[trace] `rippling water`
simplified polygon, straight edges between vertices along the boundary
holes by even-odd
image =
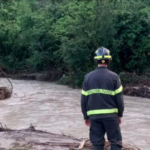
[[[66,86],[60,85],[55,84],[55,83],[34,81],[20,80],[11,80],[13,84],[14,89],[13,90],[13,94],[11,98],[0,102],[0,122],[7,125],[10,129],[19,129],[26,128],[30,126],[30,124],[34,125],[38,129],[49,131],[55,133],[62,133],[80,138],[84,138],[88,137],[88,128],[84,124],[80,108],[80,89],[72,89]],[[124,141],[130,142],[136,145],[143,150],[150,150],[150,99],[124,96],[125,102],[125,111],[121,127]],[[1,77],[0,82],[1,86],[5,86],[9,85],[6,79],[2,78]]]

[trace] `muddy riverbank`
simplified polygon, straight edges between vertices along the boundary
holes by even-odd
[[[82,150],[93,150],[93,147],[89,139],[79,139],[69,136],[58,134],[51,133],[44,131],[40,130],[36,130],[34,126],[31,125],[29,128],[20,130],[12,130],[7,128],[7,126],[4,128],[1,123],[0,132],[0,150]],[[130,144],[124,144],[123,142],[122,147],[123,147],[122,150],[141,150],[136,147]],[[110,143],[107,141],[105,141],[105,143],[104,150],[110,150]],[[116,144],[114,141],[113,144]]]
[[[123,91],[124,95],[133,96],[141,97],[150,98],[150,74],[144,75],[144,74],[139,76],[139,75],[131,73],[121,73],[120,75],[124,89],[123,87]],[[60,81],[61,77],[63,76],[62,73],[63,72],[56,72],[52,70],[52,71],[41,73],[27,73],[9,74],[8,77],[10,78],[18,80],[29,80],[44,81],[53,82]],[[0,77],[4,77],[4,74],[2,73],[1,72]]]
[[[77,138],[88,138],[88,128],[84,124],[84,123],[80,108],[80,93],[81,89],[72,89],[66,86],[58,85],[54,83],[46,82],[23,80],[11,80],[13,84],[14,90],[13,88],[13,93],[11,98],[0,102],[0,121],[8,127],[12,129],[21,129],[28,128],[30,124],[37,127],[37,129],[59,134],[71,135]],[[124,96],[125,102],[125,111],[123,119],[123,122],[121,126],[123,135],[124,142],[131,143],[137,146],[142,150],[150,150],[150,127],[149,129],[150,123],[150,100],[145,98],[129,97],[131,96]],[[1,77],[0,82],[1,85],[7,85],[7,80]]]

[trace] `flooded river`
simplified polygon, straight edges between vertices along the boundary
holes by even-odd
[[[11,80],[14,86],[13,93],[12,97],[9,99],[4,101],[0,101],[0,122],[7,125],[10,129],[19,129],[28,128],[31,124],[37,128],[35,129],[40,129],[48,131],[55,133],[61,133],[79,138],[88,138],[88,127],[85,126],[81,112],[80,105],[80,89],[72,89],[66,86],[58,85],[54,83],[34,81],[18,80]],[[143,150],[150,150],[150,99],[124,96],[125,106],[125,110],[123,120],[121,127],[124,141],[129,142],[137,146]],[[0,78],[0,86],[4,86],[9,85],[6,79]]]

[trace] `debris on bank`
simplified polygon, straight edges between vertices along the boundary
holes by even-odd
[[[0,100],[3,100],[8,98],[11,97],[12,91],[13,90],[6,88],[8,87],[0,87]]]
[[[11,97],[13,89],[13,86],[11,82],[7,76],[3,71],[0,67],[0,69],[1,73],[6,77],[11,86],[10,88],[8,87],[0,87],[0,100],[4,100]]]
[[[119,74],[120,77],[124,88],[123,91],[125,95],[134,96],[149,98],[150,98],[150,73],[144,74],[139,75],[135,73],[134,73],[123,72]]]
[[[130,86],[132,85],[124,87],[124,90],[123,91],[125,95],[133,96],[144,97],[146,98],[150,98],[150,86],[146,86],[141,84],[139,85],[134,85]]]
[[[1,124],[0,131],[0,149],[3,150],[44,150],[42,149],[47,150],[93,150],[92,145],[89,141],[89,139],[79,139],[72,137],[64,135],[59,134],[55,134],[44,131],[38,130],[36,130],[34,126],[31,125],[28,129],[16,130],[12,130],[7,128],[7,126],[5,126],[5,129]],[[139,150],[139,149],[134,147],[131,145],[125,144],[127,145],[124,145],[122,150]],[[108,142],[106,142],[105,149],[103,150],[110,150],[110,146]]]

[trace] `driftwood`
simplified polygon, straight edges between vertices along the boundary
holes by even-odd
[[[69,136],[57,134],[49,133],[45,131],[40,130],[36,130],[34,126],[31,125],[28,129],[16,130],[12,130],[7,128],[7,126],[3,127],[1,123],[0,132],[0,150],[43,150],[43,149],[46,150],[91,150],[93,149],[92,145],[89,141],[89,139],[79,139]],[[139,150],[139,149],[134,147],[131,145],[127,144],[123,144],[123,149],[121,150]],[[110,150],[110,145],[108,141],[106,141],[105,144],[105,150]],[[116,144],[115,142],[112,144]]]

